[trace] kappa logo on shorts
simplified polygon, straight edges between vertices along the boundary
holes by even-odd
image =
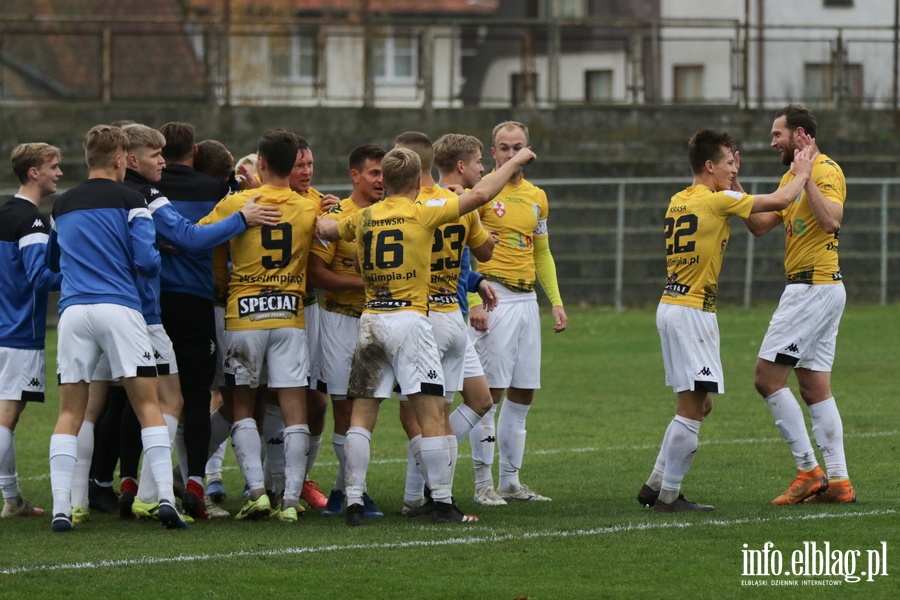
[[[800,351],[799,350],[796,344],[792,343],[784,349],[786,350],[784,351],[789,352],[797,353]]]
[[[703,367],[699,373],[698,374],[698,375],[707,376],[711,376],[712,374],[711,370],[707,367]]]
[[[141,355],[144,359],[149,361],[152,357],[150,353],[151,352],[145,352]]]
[[[214,341],[210,340],[210,356],[214,355],[216,352],[216,344]]]
[[[40,383],[38,379],[36,378],[32,378],[28,384],[28,386],[33,387],[40,387]]]
[[[45,226],[44,225],[41,219],[35,219],[34,224],[33,222],[32,228],[42,228]]]
[[[433,380],[437,378],[437,374],[435,370],[430,370],[426,375],[428,378]]]
[[[162,356],[158,351],[154,350],[153,355],[155,360],[158,360],[162,358]]]

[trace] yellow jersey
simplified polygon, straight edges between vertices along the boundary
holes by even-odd
[[[534,257],[534,238],[548,236],[547,223],[549,209],[546,193],[523,178],[517,183],[507,183],[497,196],[478,210],[483,226],[495,240],[493,255],[489,261],[479,263],[478,271],[487,279],[498,282],[514,291],[529,292],[535,290],[536,280]]]
[[[782,218],[786,231],[785,256],[785,272],[788,283],[825,284],[839,283],[842,279],[838,257],[838,232],[828,233],[821,229],[816,221],[804,189],[790,206],[776,213]],[[826,199],[844,205],[846,197],[846,182],[841,168],[824,154],[820,154],[814,162],[811,178],[822,192]],[[792,181],[794,177],[790,171],[782,177],[780,188]]]
[[[445,224],[458,221],[460,216],[458,199],[455,195],[451,198],[435,198],[422,203],[414,202],[405,197],[389,197],[369,207],[357,211],[338,222],[338,230],[341,238],[346,241],[357,240],[357,257],[365,287],[366,297],[364,312],[378,313],[387,311],[408,310],[427,315],[431,257],[435,229]]]
[[[305,289],[306,262],[315,227],[318,210],[311,202],[288,188],[275,187],[267,184],[258,188],[237,193],[224,198],[199,224],[215,223],[237,212],[252,195],[261,194],[257,204],[277,206],[281,213],[281,222],[275,226],[253,227],[230,240],[232,267],[226,311],[226,330],[255,330],[288,327],[305,328],[302,306]]]
[[[320,191],[310,185],[305,194],[299,194],[303,197],[313,202],[316,210],[317,214],[322,214],[320,206],[323,195]],[[306,307],[317,303],[316,289],[307,287],[303,303]]]
[[[461,216],[458,222],[444,225],[435,230],[432,251],[429,297],[429,308],[438,312],[451,312],[459,309],[459,299],[457,295],[457,286],[459,278],[462,253],[466,245],[477,247],[486,242],[489,235],[482,225],[476,212],[472,211]],[[421,188],[416,202],[423,204],[432,199],[458,197],[455,193],[439,185]]]
[[[335,242],[320,242],[314,239],[310,252],[323,260],[329,267],[331,271],[339,275],[350,276],[360,276],[355,267],[357,252],[357,245],[356,240],[346,241],[342,239]],[[326,291],[323,294],[323,309],[330,311],[358,318],[362,313],[366,299],[365,290],[337,292]],[[349,196],[326,213],[324,217],[338,221],[361,210],[362,210]]]
[[[730,235],[729,217],[733,215],[746,218],[750,215],[754,200],[753,196],[731,190],[715,192],[704,185],[694,185],[672,197],[665,216],[665,226],[667,269],[667,280],[660,302],[691,307],[709,312],[716,312],[718,281],[724,254]]]

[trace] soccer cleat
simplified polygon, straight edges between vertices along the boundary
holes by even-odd
[[[117,514],[119,511],[119,497],[112,486],[104,486],[91,479],[89,483],[88,500],[88,509],[94,510],[108,514]]]
[[[16,498],[5,499],[2,511],[0,514],[0,518],[39,516],[43,515],[45,511],[40,508],[34,507],[31,502],[24,498],[21,495]]]
[[[311,509],[321,509],[325,507],[328,501],[318,487],[318,483],[311,480],[305,480],[302,486],[300,497],[302,499],[306,502]]]
[[[209,479],[206,488],[206,494],[215,504],[221,504],[227,498],[227,494],[223,487],[221,479]]]
[[[333,489],[330,493],[325,507],[321,512],[321,516],[340,516],[343,512],[343,506],[345,499],[345,491]]]
[[[798,471],[798,475],[786,490],[772,501],[772,505],[788,505],[800,503],[807,498],[821,491],[825,491],[829,484],[826,475],[818,465],[814,469],[807,471]]]
[[[302,515],[303,511],[298,512],[297,508],[292,506],[292,507],[283,508],[278,511],[277,516],[278,520],[284,522],[298,522],[298,517]]]
[[[204,520],[208,518],[206,511],[205,503],[203,499],[204,495],[202,486],[196,480],[189,480],[186,488],[182,496],[182,507],[185,513],[189,515],[195,519]]]
[[[235,520],[259,520],[268,518],[273,512],[271,503],[267,494],[262,494],[256,501],[249,499],[235,516]]]
[[[135,516],[132,510],[132,507],[136,497],[136,493],[123,491],[119,496],[118,505],[119,519],[133,519]]]
[[[346,525],[351,526],[358,526],[363,524],[365,516],[365,510],[363,505],[357,504],[352,504],[347,507],[346,516]]]
[[[474,496],[474,503],[485,506],[502,506],[508,504],[497,492],[492,485],[486,485],[476,489]]]
[[[827,488],[821,490],[815,494],[804,499],[803,503],[807,504],[826,503],[856,503],[856,497],[855,491],[848,478],[839,480],[829,480]]]
[[[411,501],[404,500],[401,506],[398,510],[396,514],[402,516],[406,516],[412,511],[417,509],[427,502],[423,497],[422,499]]]
[[[433,511],[435,502],[431,498],[427,498],[423,503],[405,513],[406,518],[413,521],[422,520],[427,520],[432,518]]]
[[[230,513],[216,504],[208,494],[204,498],[204,502],[206,510],[207,516],[209,519],[224,518],[230,517]]]
[[[437,523],[473,523],[479,520],[477,516],[464,514],[454,502],[449,503],[441,502],[434,502],[431,514],[432,522]]]
[[[715,506],[701,504],[687,500],[680,494],[675,500],[670,503],[663,502],[657,499],[653,507],[656,512],[663,512],[667,513],[676,512],[705,511],[713,511]]]
[[[653,507],[659,496],[659,492],[652,489],[648,485],[644,484],[637,495],[637,500],[643,507]]]
[[[85,523],[90,520],[90,511],[85,509],[80,506],[72,506],[72,520],[73,524],[81,524]]]
[[[173,490],[176,497],[182,498],[183,494],[185,490],[185,485],[184,480],[181,469],[180,464],[173,467]]]
[[[63,513],[59,513],[54,516],[51,525],[52,531],[57,532],[68,532],[74,530],[74,525],[71,516],[66,515]]]
[[[183,529],[187,528],[188,524],[171,501],[163,499],[159,501],[157,509],[158,517],[163,526],[167,529]]]
[[[508,491],[498,490],[498,494],[503,500],[508,501],[512,500],[519,501],[551,501],[551,499],[537,493],[532,490],[525,484],[520,484],[519,489]]]
[[[146,503],[141,501],[139,497],[136,497],[133,502],[131,507],[132,513],[136,518],[145,520],[154,519],[158,519],[158,509],[159,505],[158,502],[154,502]]]
[[[364,518],[379,518],[384,517],[384,513],[379,509],[372,498],[368,494],[364,492],[362,496],[364,509]]]

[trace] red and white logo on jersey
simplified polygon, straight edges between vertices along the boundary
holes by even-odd
[[[493,210],[495,214],[496,214],[498,218],[502,218],[506,212],[505,206],[503,202],[499,201],[493,201]]]

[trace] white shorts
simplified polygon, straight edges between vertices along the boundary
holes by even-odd
[[[318,303],[304,306],[304,314],[305,326],[308,349],[308,355],[310,363],[309,368],[309,387],[313,389],[318,389],[318,382],[322,377],[322,358],[320,332],[321,324],[321,316],[324,311],[320,307]]]
[[[146,325],[153,350],[158,375],[169,375],[178,373],[177,363],[172,343],[162,324]],[[113,377],[107,355],[103,353],[100,357],[93,373],[92,381],[113,381],[118,378]]]
[[[471,336],[467,330],[467,337],[465,353],[465,358],[463,374],[463,379],[484,376],[484,371],[471,337]]]
[[[656,321],[660,337],[667,384],[671,386],[675,392],[690,391],[724,394],[724,378],[720,358],[719,334],[716,314],[689,307],[660,303],[657,310]]]
[[[444,383],[439,354],[429,318],[413,311],[399,311],[391,314],[363,313],[359,321],[359,334],[353,358],[348,395],[354,398],[366,398],[385,399],[392,396],[395,385],[399,383],[401,394],[423,393],[435,396],[444,396]]]
[[[758,356],[771,362],[822,372],[830,372],[833,364],[839,324],[846,301],[846,291],[842,283],[813,285],[807,284],[790,284],[786,286],[763,340]]]
[[[105,304],[70,305],[61,314],[57,328],[58,336],[57,371],[61,384],[92,381],[93,374],[102,354],[106,354],[110,361],[110,377],[114,379],[122,377],[155,377],[157,373],[152,346],[144,319],[139,311],[121,305]]]
[[[36,402],[44,402],[46,370],[45,365],[45,350],[0,347],[0,400],[11,401]]]
[[[264,383],[271,389],[299,387],[306,387],[308,383],[309,366],[308,349],[305,330],[292,327],[274,329],[226,331],[226,342],[224,371],[229,385],[245,385],[255,388]]]
[[[480,332],[470,327],[469,331],[482,364],[489,388],[501,388],[540,389],[541,344],[539,311],[535,292],[515,292],[495,282],[490,282],[499,298],[498,306],[488,314],[488,331]]]
[[[351,316],[322,309],[320,313],[320,329],[328,334],[321,337],[320,349],[322,354],[321,363],[320,381],[324,383],[325,390],[333,397],[347,395],[352,359],[356,346],[359,333],[359,319]]]
[[[214,314],[216,330],[216,343],[218,352],[216,363],[216,368],[212,385],[212,389],[219,389],[225,385],[224,369],[225,353],[225,306],[214,306]]]
[[[444,376],[444,385],[445,397],[449,396],[452,403],[454,393],[462,389],[463,374],[465,361],[466,347],[468,340],[466,324],[461,313],[458,309],[452,312],[446,312],[430,311],[429,316],[440,356],[441,364]]]

